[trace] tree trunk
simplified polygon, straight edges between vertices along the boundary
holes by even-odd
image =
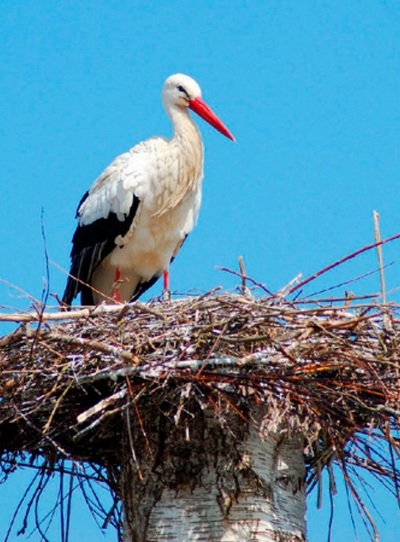
[[[217,415],[209,409],[199,410],[194,414],[188,415],[178,425],[161,415],[151,435],[146,435],[147,445],[137,445],[137,434],[127,439],[128,452],[120,474],[120,491],[124,512],[124,542],[180,542],[184,541],[231,542],[261,541],[266,542],[298,542],[306,539],[303,439],[299,434],[288,436],[285,431],[269,432],[266,419],[262,419],[256,424],[252,418],[251,424],[238,415]]]

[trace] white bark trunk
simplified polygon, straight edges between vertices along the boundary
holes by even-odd
[[[139,480],[136,464],[131,458],[124,467],[121,478],[121,493],[125,516],[124,542],[182,542],[186,541],[223,542],[295,542],[304,541],[306,537],[303,442],[299,435],[289,438],[285,435],[273,434],[247,427],[243,420],[235,421],[240,426],[235,428],[229,423],[229,428],[222,429],[213,414],[207,413],[200,422],[200,432],[194,425],[192,435],[186,431],[181,440],[173,434],[164,448],[164,455],[156,460],[141,461],[143,481]]]

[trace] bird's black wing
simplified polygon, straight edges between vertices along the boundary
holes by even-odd
[[[136,300],[146,291],[150,288],[158,281],[161,276],[162,275],[156,275],[149,280],[145,282],[140,282],[138,283],[132,296],[130,299],[130,303]]]
[[[139,199],[134,195],[132,204],[128,214],[123,221],[119,219],[116,213],[110,211],[106,218],[100,218],[89,224],[85,225],[78,225],[72,239],[71,262],[71,266],[70,273],[62,300],[65,304],[70,305],[76,296],[81,292],[81,301],[82,305],[90,305],[94,304],[92,292],[90,285],[92,274],[101,262],[116,246],[115,239],[119,236],[124,237],[128,232],[137,211],[139,203]],[[89,192],[86,192],[78,206],[77,215],[80,208],[83,203],[89,196]]]
[[[145,282],[140,282],[138,283],[134,292],[130,300],[131,303],[136,300],[145,292],[155,284],[161,277],[161,275],[156,275],[149,280]],[[170,261],[170,265],[171,265],[180,249],[181,249],[189,234],[186,234],[173,255]]]

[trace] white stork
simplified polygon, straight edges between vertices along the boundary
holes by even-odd
[[[229,139],[235,138],[202,99],[200,86],[191,78],[182,74],[174,74],[166,80],[162,93],[164,107],[172,122],[174,132],[172,138],[155,137],[140,143],[114,160],[97,179],[80,202],[76,214],[78,225],[72,239],[71,269],[62,301],[69,305],[80,292],[82,305],[92,305],[101,302],[134,301],[164,274],[164,291],[169,291],[168,266],[177,254],[185,239],[195,225],[198,216],[201,200],[201,187],[203,175],[203,146],[200,133],[187,109],[192,110]]]

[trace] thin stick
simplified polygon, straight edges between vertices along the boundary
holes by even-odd
[[[138,358],[134,355],[126,351],[105,343],[65,334],[49,332],[43,332],[42,337],[48,340],[58,341],[67,344],[84,347],[111,355],[117,358],[123,359],[132,363],[138,363]]]
[[[241,293],[242,295],[246,295],[247,290],[246,283],[246,274],[243,257],[241,256],[239,256],[238,261],[239,268],[241,275],[242,282],[241,285]]]
[[[373,211],[374,229],[374,233],[375,239],[377,246],[376,246],[378,258],[380,277],[381,288],[382,296],[382,300],[383,304],[386,304],[386,292],[384,272],[383,257],[382,245],[380,244],[381,240],[380,229],[380,214],[375,210]]]
[[[340,259],[313,274],[305,279],[289,290],[287,295],[291,295],[296,291],[300,289],[310,282],[315,279],[338,266],[355,257],[376,247],[398,239],[400,238],[400,233],[398,233],[381,241],[377,242],[364,246],[363,248],[359,249]]]
[[[382,246],[377,244],[377,251],[379,267],[381,289],[382,301],[383,305],[386,305],[387,300],[385,280],[384,272],[383,253]],[[380,228],[380,215],[375,209],[373,212],[375,241],[378,243],[381,241]],[[392,329],[393,327],[387,311],[383,308],[383,324],[384,328],[388,329]]]
[[[43,434],[47,434],[49,430],[52,422],[57,410],[63,399],[65,397],[72,387],[74,383],[72,379],[67,387],[64,390],[58,397],[46,424],[43,429]]]
[[[102,297],[107,300],[107,302],[115,304],[116,300],[111,296],[107,296],[102,292],[93,287],[92,285],[73,275],[68,272],[62,267],[52,260],[49,260],[51,263],[53,265],[63,273],[74,280],[78,283],[88,288],[94,293],[98,294]],[[61,302],[62,306],[69,308],[67,307],[70,306],[63,302]]]
[[[249,277],[246,277],[246,280],[249,281],[255,286],[262,289],[264,291],[269,295],[271,296],[275,295],[268,289],[267,289],[265,285],[260,283]],[[216,270],[217,269],[221,271],[227,272],[234,275],[242,278],[242,274],[225,267],[216,266]]]
[[[133,305],[127,304],[126,305],[118,304],[108,305],[104,304],[91,307],[84,307],[69,311],[46,312],[40,313],[36,312],[30,312],[14,314],[0,313],[0,321],[9,322],[38,322],[49,321],[72,320],[88,317],[117,312],[117,313],[121,312],[121,307],[126,310],[133,308],[138,309],[143,312],[151,314],[165,321],[166,317],[158,311],[139,302],[135,302]]]
[[[7,279],[0,278],[0,282],[9,287],[15,290],[20,293],[29,300],[36,305],[40,305],[40,304],[39,300],[38,300],[32,296],[30,294],[20,287],[6,280]]]
[[[302,276],[302,274],[300,273],[294,277],[289,283],[280,289],[277,293],[277,297],[284,298],[287,294],[291,292],[293,285],[294,284],[299,283],[300,280]]]
[[[123,398],[124,398],[127,393],[127,388],[123,388],[123,389],[103,399],[82,413],[77,416],[77,420],[78,424],[84,423],[88,419],[109,407],[110,405]]]

